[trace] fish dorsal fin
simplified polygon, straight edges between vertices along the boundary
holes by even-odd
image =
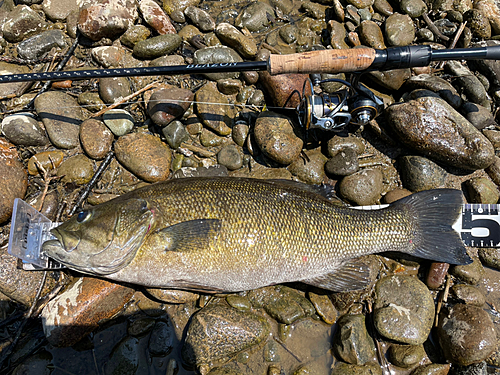
[[[271,179],[266,181],[279,185],[280,184],[293,188],[299,189],[315,194],[319,195],[329,200],[334,199],[338,199],[333,186],[325,184],[317,185],[313,185],[300,182],[292,180],[278,179]]]
[[[341,292],[359,290],[366,288],[371,283],[373,278],[368,264],[361,258],[356,258],[345,262],[337,269],[335,271],[309,279],[301,280],[301,282],[321,288],[336,292]]]
[[[161,240],[165,247],[165,251],[179,251],[177,252],[196,250],[206,248],[210,242],[217,238],[220,232],[221,224],[221,220],[217,219],[198,219],[196,220],[186,221],[167,227],[156,233],[161,237]]]

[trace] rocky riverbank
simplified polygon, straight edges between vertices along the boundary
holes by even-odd
[[[333,294],[301,285],[275,286],[234,294],[212,296],[181,291],[148,290],[132,285],[121,285],[65,271],[30,272],[17,269],[17,260],[6,253],[13,199],[22,198],[55,222],[67,219],[100,167],[107,165],[82,205],[98,204],[143,185],[173,178],[218,176],[297,180],[309,184],[332,184],[344,204],[363,205],[390,203],[413,192],[442,187],[461,189],[469,203],[497,203],[500,196],[500,128],[496,122],[500,95],[500,61],[438,62],[429,67],[365,73],[360,80],[382,97],[386,110],[364,127],[351,126],[340,132],[310,131],[307,137],[295,113],[307,76],[294,74],[277,76],[254,72],[92,79],[54,83],[42,93],[42,83],[0,83],[0,343],[0,372],[8,374],[209,374],[213,375],[276,374],[495,374],[500,365],[497,345],[500,331],[500,253],[497,249],[468,249],[475,263],[453,267],[440,263],[375,255],[365,259],[376,277],[366,290]],[[374,0],[262,1],[140,0],[42,0],[5,0],[0,3],[0,67],[3,74],[51,71],[72,46],[76,47],[63,69],[67,70],[239,62],[267,59],[270,53],[283,54],[330,48],[345,49],[366,46],[378,49],[424,43],[436,49],[496,45],[500,39],[500,8],[494,0]],[[342,88],[338,82],[325,82],[315,89],[331,94]],[[321,79],[346,78],[344,74],[323,74]]]

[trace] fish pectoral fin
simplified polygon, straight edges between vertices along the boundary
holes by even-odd
[[[332,272],[309,279],[301,280],[301,282],[321,288],[336,292],[341,292],[359,290],[366,288],[373,280],[374,278],[368,264],[361,258],[355,258],[343,263],[339,268]]]
[[[157,232],[161,242],[165,247],[165,251],[176,251],[180,252],[185,251],[198,250],[207,247],[210,242],[216,239],[220,232],[221,226],[221,220],[217,219],[196,219],[198,220],[185,221],[165,228]]]

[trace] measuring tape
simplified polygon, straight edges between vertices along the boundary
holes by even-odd
[[[477,247],[500,247],[500,217],[499,213],[500,209],[500,204],[464,204],[462,210],[462,215],[453,227],[460,234],[463,241],[466,246]]]

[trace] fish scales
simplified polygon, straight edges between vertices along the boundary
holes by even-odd
[[[422,255],[418,253],[425,241],[422,231],[430,228],[424,217],[421,199],[403,201],[382,210],[362,211],[337,206],[324,197],[297,186],[272,181],[232,178],[189,178],[168,181],[142,188],[88,210],[86,215],[90,217],[78,226],[74,217],[53,232],[61,240],[43,247],[48,255],[82,272],[101,275],[115,280],[151,286],[213,291],[241,291],[284,282],[302,281],[336,290],[338,283],[327,276],[343,277],[338,271],[354,258],[364,255],[388,251],[399,251],[429,258],[428,252],[435,250],[437,260],[442,257],[442,250],[425,248]],[[145,218],[135,238],[121,241],[116,234],[105,246],[93,243],[91,234],[98,233],[104,222],[116,222],[119,227],[122,220],[114,218],[119,213],[140,217],[134,221],[139,223]],[[431,219],[439,230],[437,237],[446,234],[455,246],[461,244],[458,236],[449,225],[443,225],[442,213],[435,214],[431,209]],[[110,270],[95,260],[112,262],[113,254],[103,258],[103,248],[132,248],[116,259],[127,259]],[[443,206],[439,210],[456,217],[460,209],[456,196],[457,191],[446,190]],[[64,237],[74,235],[78,232],[81,237],[75,249],[69,252],[64,250]],[[468,262],[462,244],[460,249],[450,252],[449,258],[456,263]],[[147,202],[142,216],[128,209],[129,202]],[[363,284],[362,273],[348,273],[354,287]],[[87,262],[81,257],[75,262],[71,254],[78,251],[90,255]],[[128,218],[123,220],[127,227],[135,222]],[[454,195],[453,204],[446,203],[449,195]],[[112,242],[127,244],[120,247]]]

